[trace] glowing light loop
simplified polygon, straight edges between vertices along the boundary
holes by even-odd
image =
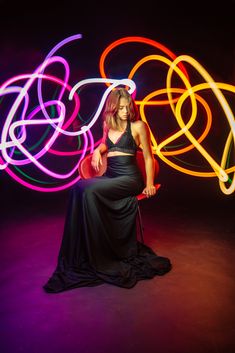
[[[99,63],[100,77],[85,79],[77,82],[73,87],[69,85],[70,73],[69,65],[63,56],[55,54],[67,44],[82,38],[80,33],[63,40],[53,47],[44,60],[35,70],[32,74],[20,75],[9,79],[0,86],[1,106],[12,97],[12,104],[8,103],[6,118],[2,128],[0,146],[1,155],[0,160],[0,169],[5,171],[18,182],[27,187],[38,191],[51,192],[62,190],[68,188],[79,180],[78,165],[86,153],[90,153],[101,140],[94,139],[92,131],[101,114],[106,99],[110,91],[121,85],[127,87],[139,107],[141,119],[149,126],[153,153],[163,160],[166,164],[182,173],[197,177],[214,177],[218,178],[220,189],[224,194],[229,195],[235,191],[235,164],[231,157],[231,152],[235,145],[235,121],[232,109],[225,94],[235,95],[235,86],[220,82],[215,82],[211,76],[198,61],[187,55],[177,56],[165,46],[160,43],[145,37],[125,37],[111,43],[101,55]],[[156,50],[155,54],[145,55],[135,63],[133,67],[129,66],[129,71],[122,75],[122,79],[107,76],[105,69],[109,65],[112,72],[111,57],[111,52],[127,46],[131,43],[145,46],[145,53],[147,47]],[[206,143],[212,128],[217,123],[214,119],[213,108],[202,93],[211,92],[219,104],[224,115],[228,131],[221,159],[209,154]],[[105,86],[98,105],[94,110],[91,117],[82,117],[80,111],[80,99],[79,91],[86,86],[98,85]],[[152,77],[156,77],[156,87],[143,97],[142,88],[138,84],[138,73],[154,63],[160,62],[163,67],[161,74],[165,71],[165,85],[158,87],[158,77],[157,72],[151,72]],[[169,132],[167,138],[159,136],[157,141],[155,128],[151,129],[149,122],[154,116],[158,127],[156,110],[164,106],[169,108],[169,117],[173,118],[178,131]],[[18,167],[25,168],[31,166],[47,177],[46,181],[37,181],[45,186],[31,183],[33,178],[28,176],[29,181],[24,180],[10,169]],[[175,162],[177,156],[194,152],[203,158],[210,170],[196,170],[181,159],[181,164]],[[70,159],[69,170],[60,172],[55,171],[51,162],[49,170],[47,159],[52,156],[58,158]],[[55,63],[63,66],[63,77],[59,78],[48,73]],[[42,134],[42,138],[40,142],[32,144],[33,134],[29,134],[30,129],[38,129],[38,136]],[[203,110],[204,130],[196,130],[197,121]],[[197,82],[190,76],[186,67],[201,77],[204,82]],[[47,84],[55,85],[54,95],[47,97]],[[68,142],[72,150],[64,150],[59,144],[67,146]],[[184,145],[176,143],[185,139]],[[36,107],[31,105],[37,99]],[[173,82],[177,82],[177,86],[173,87]],[[188,107],[185,114],[184,106]],[[155,67],[159,71],[159,64]],[[160,136],[162,131],[157,131]],[[36,93],[33,93],[36,85]]]

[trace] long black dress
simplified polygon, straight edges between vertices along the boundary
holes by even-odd
[[[45,291],[55,293],[78,287],[99,285],[106,282],[120,287],[131,288],[140,280],[152,278],[156,275],[163,275],[171,269],[171,264],[168,258],[159,256],[150,248],[146,245],[137,241],[136,236],[137,195],[142,192],[144,185],[141,174],[138,168],[135,155],[123,155],[119,156],[108,157],[106,175],[99,177],[81,180],[70,191],[69,205],[65,222],[64,231],[56,269],[49,280],[43,287]],[[122,137],[122,142],[119,142],[119,148],[122,143],[126,144],[128,136],[132,138],[130,131],[126,131],[126,135]]]

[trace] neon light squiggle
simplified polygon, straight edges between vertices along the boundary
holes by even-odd
[[[224,194],[229,195],[235,191],[235,165],[230,156],[235,144],[235,121],[230,103],[231,97],[235,92],[235,86],[214,81],[210,74],[192,57],[185,55],[177,56],[161,43],[144,37],[124,37],[110,44],[101,55],[99,65],[101,77],[85,79],[76,83],[73,87],[69,85],[70,71],[68,62],[61,56],[55,54],[67,44],[82,38],[81,33],[67,38],[56,45],[32,74],[21,75],[11,78],[0,86],[1,105],[7,112],[1,133],[0,148],[0,169],[5,171],[18,182],[27,187],[38,191],[53,192],[68,188],[79,180],[78,165],[86,153],[90,153],[100,141],[94,139],[92,132],[101,114],[107,96],[111,90],[120,85],[126,86],[139,106],[140,116],[150,129],[153,152],[169,166],[183,173],[198,177],[218,177],[220,189]],[[208,98],[210,91],[222,109],[228,131],[225,140],[225,146],[219,159],[208,152],[207,140],[215,123],[213,108]],[[112,70],[111,51],[127,48],[134,43],[140,50],[144,48],[142,58],[137,60],[127,71],[127,61],[124,65],[126,71],[121,74],[124,79],[107,76],[105,70],[109,63],[109,74]],[[98,107],[94,107],[92,116],[88,118],[81,116],[80,108],[81,98],[79,91],[83,88],[97,85],[103,89]],[[175,123],[176,131],[169,131],[165,139],[157,128],[159,115],[158,110],[163,107],[168,109],[165,117],[166,123],[168,118]],[[204,168],[185,162],[182,158],[176,162],[176,156],[180,155],[189,158],[190,153],[198,154],[206,164]],[[138,84],[141,75],[148,79],[150,64],[151,66],[151,77],[156,77],[156,82],[144,87],[143,83]],[[59,78],[47,72],[56,64],[63,67],[63,77]],[[189,75],[188,70],[201,77],[204,82],[193,82],[195,77]],[[204,130],[197,128],[198,119],[204,118]],[[158,82],[159,74],[165,75],[164,84]],[[151,55],[146,55],[147,48],[151,48]],[[120,56],[126,60],[128,55]],[[58,163],[55,159],[63,159]],[[50,84],[52,91],[47,89]],[[146,89],[150,92],[143,94]],[[22,179],[23,175],[28,181]]]
[[[142,37],[125,37],[113,43],[102,53],[100,61],[100,72],[103,77],[107,77],[104,68],[107,57],[111,50],[116,49],[121,45],[135,42],[147,44],[158,49],[166,55],[151,55],[145,56],[141,59],[131,68],[128,74],[128,78],[135,80],[135,76],[139,70],[151,62],[160,62],[165,64],[168,69],[166,72],[166,86],[153,91],[146,96],[135,100],[140,107],[140,113],[141,117],[148,125],[150,129],[153,152],[166,163],[173,168],[181,172],[191,175],[201,177],[218,177],[220,187],[223,193],[228,195],[234,192],[235,188],[235,166],[227,167],[229,159],[229,153],[235,144],[235,129],[234,116],[230,106],[222,91],[231,93],[235,93],[235,86],[223,83],[215,82],[209,74],[194,58],[184,55],[177,57],[163,46],[159,43]],[[220,104],[229,125],[230,129],[225,145],[221,161],[217,161],[202,145],[209,133],[213,121],[213,114],[209,103],[198,93],[207,90],[211,90],[214,94]],[[172,134],[167,138],[157,143],[155,135],[156,131],[153,132],[148,122],[150,114],[146,116],[145,107],[159,107],[167,105],[171,108],[171,114],[170,118],[174,117],[178,125],[178,131]],[[212,172],[202,172],[186,168],[177,164],[168,158],[188,152],[195,148],[212,169]],[[198,101],[204,107],[207,117],[207,123],[204,132],[197,139],[191,131],[198,116]],[[191,65],[200,76],[207,82],[198,84],[192,85],[183,62]],[[191,143],[186,147],[175,150],[172,142],[183,137]],[[191,113],[187,113],[187,117],[183,117],[183,107],[191,101]],[[179,87],[172,87],[172,78],[173,74],[177,74]],[[160,96],[166,96],[168,99],[160,100],[152,99]],[[157,79],[158,75],[152,71],[151,74],[156,76],[156,87],[158,84]],[[226,187],[225,183],[229,181],[231,186]],[[156,116],[157,116],[156,110],[150,112]],[[232,173],[233,177],[228,176]],[[181,89],[182,83],[184,87]],[[175,98],[176,93],[178,94]]]

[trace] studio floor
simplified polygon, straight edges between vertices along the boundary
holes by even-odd
[[[141,207],[145,234],[145,241],[157,254],[171,258],[173,269],[164,276],[138,282],[133,289],[125,289],[106,284],[95,287],[86,287],[55,294],[45,293],[42,287],[55,268],[64,223],[65,203],[59,202],[39,204],[37,200],[24,203],[21,196],[22,204],[14,204],[2,213],[1,240],[1,252],[0,293],[1,313],[0,318],[1,332],[0,345],[2,353],[129,353],[235,353],[235,286],[234,265],[235,229],[231,198],[217,203],[213,201],[195,203],[179,197],[165,200],[163,194],[154,199],[142,201]]]

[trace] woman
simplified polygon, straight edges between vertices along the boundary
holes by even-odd
[[[92,157],[92,166],[97,172],[102,164],[102,154],[107,153],[107,169],[104,176],[81,180],[71,190],[69,203],[62,242],[58,258],[57,268],[48,282],[43,287],[48,292],[59,292],[77,287],[98,285],[105,282],[122,287],[129,288],[133,287],[139,280],[151,278],[157,275],[163,275],[171,269],[171,264],[168,258],[158,256],[147,246],[137,241],[136,236],[137,195],[142,192],[150,197],[157,193],[154,184],[154,161],[150,141],[150,134],[146,123],[139,119],[137,108],[134,101],[128,91],[122,87],[112,91],[107,98],[104,111],[104,122],[102,143],[94,150]],[[136,162],[136,153],[140,144],[143,151],[146,171],[146,186]]]

